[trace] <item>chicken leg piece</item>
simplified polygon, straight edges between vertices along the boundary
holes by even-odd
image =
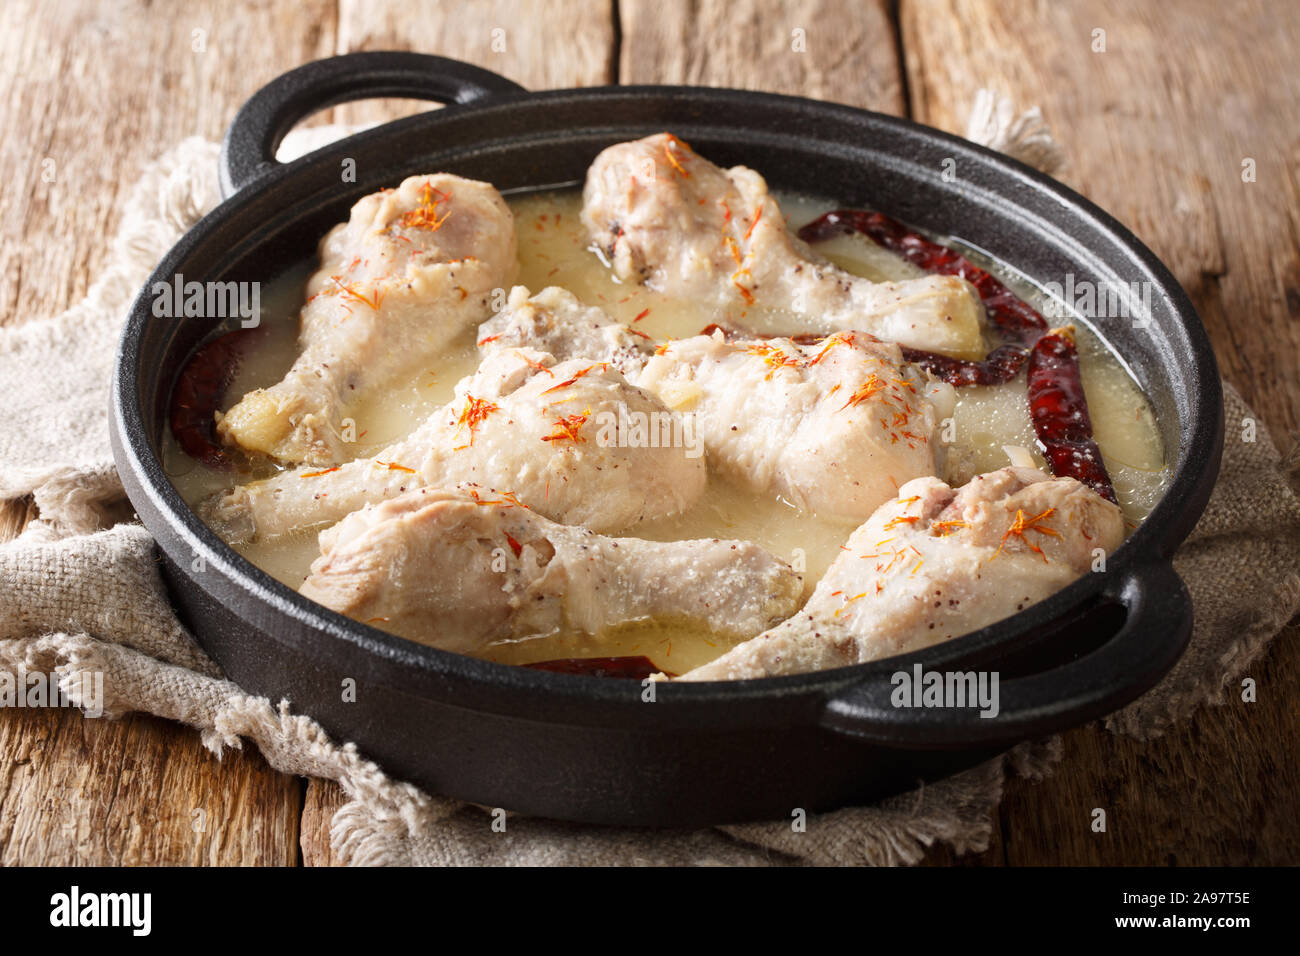
[[[1072,478],[1051,478],[1032,468],[1011,467],[980,476],[956,491],[932,476],[909,482],[853,534],[799,614],[679,678],[694,681],[753,678],[807,672],[880,659],[924,648],[994,623],[1048,597],[1090,570],[1100,554],[1109,554],[1125,537],[1119,508]]]
[[[227,442],[285,463],[336,464],[350,458],[344,419],[361,401],[420,369],[461,332],[488,317],[493,289],[508,287],[517,268],[514,218],[499,193],[491,185],[444,174],[408,178],[397,189],[369,195],[354,205],[348,222],[332,228],[320,245],[321,266],[307,284],[308,300],[301,313],[298,358],[280,383],[248,393],[218,421],[218,434]]]
[[[827,334],[844,330],[863,330],[887,341],[936,352],[982,357],[985,350],[980,330],[980,302],[974,287],[959,277],[933,275],[905,281],[875,283],[853,275],[820,258],[788,230],[781,212],[761,175],[743,166],[722,171],[671,134],[664,133],[606,148],[588,169],[581,218],[621,280],[642,283],[674,297],[720,308],[760,307],[792,314],[781,332]]]
[[[763,493],[775,493],[799,509],[826,517],[863,521],[909,479],[936,474],[941,460],[940,426],[953,412],[956,397],[952,387],[903,362],[899,347],[859,332],[844,332],[804,345],[787,338],[728,341],[719,329],[710,334],[666,342],[646,364],[637,380],[638,386],[660,398],[668,408],[691,417],[715,470],[741,486]]]
[[[655,348],[651,338],[615,320],[599,307],[587,306],[569,291],[553,285],[532,296],[525,286],[517,286],[511,290],[504,309],[479,327],[478,348],[486,355],[505,348],[524,346],[548,353],[559,359],[580,358],[609,363],[633,383]]]
[[[235,488],[205,501],[199,514],[230,542],[269,538],[336,521],[369,503],[390,499],[414,488],[470,483],[486,494],[510,495],[550,519],[603,532],[620,531],[647,519],[675,514],[690,507],[704,492],[706,473],[702,449],[683,443],[659,443],[652,447],[628,434],[626,422],[637,415],[668,422],[672,433],[685,434],[680,421],[654,397],[628,384],[619,372],[603,364],[577,360],[557,363],[551,355],[527,349],[508,349],[485,358],[478,371],[457,384],[453,401],[434,413],[409,436],[373,457],[322,470],[306,466]]]
[[[802,592],[799,575],[785,563],[751,542],[710,539],[660,543],[631,538],[608,538],[583,528],[555,524],[510,500],[483,497],[464,487],[452,490],[422,488],[352,514],[320,535],[321,553],[300,593],[350,617],[440,648],[465,653],[482,649],[491,642],[564,632],[601,633],[624,623],[649,619],[690,622],[732,639],[750,637],[795,612]]]
[[[742,487],[780,495],[797,508],[826,516],[863,521],[905,481],[938,472],[939,424],[954,413],[955,395],[952,387],[903,362],[900,348],[859,332],[843,332],[805,345],[781,338],[728,341],[721,331],[665,343],[657,349],[598,308],[589,308],[563,289],[547,289],[532,298],[516,287],[505,310],[480,328],[480,347],[488,354],[500,347],[529,345],[560,357],[610,362],[688,421],[702,441],[714,469]]]

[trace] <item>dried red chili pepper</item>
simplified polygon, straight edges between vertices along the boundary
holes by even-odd
[[[198,349],[184,365],[172,393],[169,419],[172,432],[183,451],[192,458],[212,468],[223,469],[233,465],[216,435],[215,414],[236,374],[245,352],[265,330],[260,329],[239,329],[220,336]]]
[[[674,677],[678,675],[659,669],[649,658],[642,655],[592,658],[569,658],[530,663],[522,666],[550,672],[610,678],[643,680],[657,673],[663,673],[668,677]]]
[[[1002,384],[1013,379],[1024,365],[1029,353],[1024,349],[1010,344],[993,349],[983,361],[965,360],[902,346],[903,358],[927,370],[943,381],[958,387],[977,385],[993,385]]]
[[[1053,330],[1039,339],[1030,352],[1028,367],[1028,398],[1031,418],[1036,434],[1054,474],[1074,477],[1113,503],[1118,501],[1094,437],[1080,374],[1077,349],[1069,330]]]

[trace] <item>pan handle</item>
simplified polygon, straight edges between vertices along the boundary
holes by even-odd
[[[936,749],[1005,746],[1064,730],[1115,711],[1157,682],[1180,656],[1190,637],[1193,620],[1192,602],[1185,586],[1169,563],[1154,563],[1130,571],[1105,593],[1105,599],[1123,606],[1127,613],[1123,625],[1106,643],[1082,657],[1046,671],[1002,681],[997,686],[998,714],[981,718],[979,707],[897,707],[890,699],[902,685],[883,675],[852,685],[829,700],[821,718],[823,726],[858,739],[893,748]],[[899,670],[914,675],[911,665],[900,665]]]
[[[239,110],[229,128],[222,147],[220,176],[222,195],[227,197],[277,165],[275,152],[284,136],[296,123],[315,112],[344,102],[377,97],[406,97],[459,105],[471,103],[492,96],[524,92],[524,88],[498,74],[457,60],[411,52],[383,51],[347,54],[315,61],[278,76],[252,96]]]

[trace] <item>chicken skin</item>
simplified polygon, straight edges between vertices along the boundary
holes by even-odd
[[[956,491],[935,477],[913,479],[854,532],[802,610],[794,617],[679,678],[694,681],[742,679],[792,674],[856,664],[913,651],[965,634],[1005,618],[1055,593],[1094,567],[1099,554],[1108,554],[1124,540],[1121,510],[1072,478],[1051,478],[1032,468],[1011,467],[979,476]]]
[[[864,520],[910,479],[937,473],[941,422],[952,413],[955,397],[951,386],[931,380],[914,367],[903,363],[898,345],[881,342],[864,333],[844,332],[804,345],[787,338],[728,341],[720,330],[711,334],[667,342],[649,360],[636,381],[681,415],[693,414],[712,466],[730,481],[759,492],[774,493],[802,511],[837,519]]]
[[[603,251],[619,280],[643,284],[677,298],[720,309],[759,307],[790,313],[784,334],[826,334],[859,329],[884,340],[920,349],[963,355],[983,355],[979,298],[973,287],[961,278],[935,275],[898,282],[872,282],[853,275],[820,258],[792,235],[762,176],[743,166],[723,171],[670,134],[664,133],[606,148],[590,166],[584,188],[582,218],[596,246]]]
[[[335,610],[388,631],[451,651],[474,652],[495,641],[577,632],[598,635],[622,624],[650,619],[689,623],[733,639],[752,636],[796,611],[801,593],[800,579],[790,566],[751,542],[710,539],[667,542],[605,537],[583,528],[557,524],[507,498],[482,495],[470,485],[449,489],[422,488],[354,513],[320,535],[321,553],[300,593]]]
[[[892,497],[903,482],[938,471],[940,423],[953,414],[955,391],[904,362],[898,346],[859,332],[844,332],[805,344],[786,338],[728,340],[721,331],[663,343],[657,348],[597,308],[590,308],[562,289],[547,289],[532,298],[516,288],[505,311],[480,328],[480,347],[489,353],[500,346],[529,345],[563,358],[616,363],[637,386],[657,396],[668,408],[690,417],[715,472],[744,488],[780,496],[798,509],[836,519],[865,520],[877,506]]]
[[[359,402],[410,375],[437,356],[454,337],[489,316],[493,290],[508,288],[517,268],[513,215],[498,192],[491,185],[446,174],[410,177],[397,188],[366,196],[353,206],[349,220],[330,231],[320,245],[321,266],[307,283],[308,300],[301,313],[298,358],[280,383],[249,392],[218,421],[218,435],[228,443],[287,464],[335,465],[351,458],[345,420]]]
[[[625,530],[642,521],[685,511],[702,495],[707,481],[703,455],[684,444],[650,444],[629,439],[624,427],[629,417],[676,418],[658,399],[628,384],[617,369],[577,359],[557,363],[551,355],[527,349],[508,349],[485,358],[478,371],[457,384],[453,400],[432,415],[409,436],[375,456],[324,469],[306,466],[232,489],[206,501],[200,512],[229,542],[269,538],[336,521],[367,504],[393,498],[413,488],[472,483],[485,493],[508,494],[550,519],[604,533]]]
[[[655,347],[650,338],[613,319],[602,308],[586,305],[570,292],[560,287],[550,286],[532,296],[524,286],[517,286],[511,290],[504,309],[479,327],[477,343],[482,354],[490,354],[505,348],[524,346],[549,353],[558,359],[581,358],[608,363],[624,374],[628,381],[634,383]]]

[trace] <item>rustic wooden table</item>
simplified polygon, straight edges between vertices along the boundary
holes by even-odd
[[[409,0],[306,0],[278,3],[7,0],[0,8],[0,105],[5,176],[0,183],[0,317],[9,324],[59,311],[83,296],[103,258],[123,199],[142,165],[188,134],[218,139],[238,106],[266,80],[305,61],[347,51],[408,48],[476,62],[534,89],[616,83],[668,82],[741,87],[801,94],[905,116],[960,133],[976,89],[987,85],[1042,109],[1072,162],[1061,178],[1127,223],[1172,267],[1207,323],[1225,374],[1255,407],[1284,448],[1300,433],[1300,32],[1300,16],[1288,4],[1209,0],[1151,5],[1105,0],[1074,3],[991,0],[592,0],[413,2]],[[337,787],[278,774],[253,751],[213,759],[190,729],[147,716],[92,722],[62,711],[0,713],[0,862],[7,864],[329,864],[328,821],[342,798]],[[1300,863],[1300,722],[1295,705],[1300,659],[1293,626],[1251,670],[1260,700],[1245,706],[1229,688],[1222,701],[1156,742],[1141,745],[1090,726],[1066,734],[1064,764],[1045,782],[1011,781],[988,852],[956,862],[988,864]],[[315,121],[373,121],[428,107],[398,101],[338,107]],[[10,502],[0,514],[0,539],[14,535],[29,517],[29,502]],[[1111,808],[1107,833],[1090,832],[1090,809]],[[1242,163],[1254,159],[1257,181],[1243,182]],[[59,172],[51,184],[40,175],[51,158]],[[196,833],[195,810],[204,810],[208,826]],[[931,861],[954,862],[941,848]]]

